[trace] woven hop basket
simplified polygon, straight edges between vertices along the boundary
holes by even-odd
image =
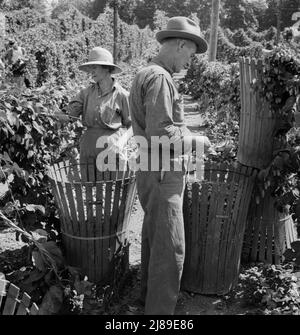
[[[244,237],[244,241],[242,253],[242,262],[248,263],[253,262],[261,262],[269,264],[280,264],[283,260],[283,255],[286,249],[291,248],[291,243],[297,240],[297,232],[291,215],[279,212],[275,206],[275,200],[271,195],[270,190],[269,189],[257,205],[255,199],[255,195],[253,192],[251,203],[249,209]]]
[[[195,180],[187,183],[184,196],[184,204],[183,208],[185,229],[186,253],[182,281],[182,289],[202,294],[225,294],[236,285],[238,279],[242,246],[247,214],[255,176],[257,170],[239,165],[235,167],[223,164],[205,164],[204,173],[204,179],[200,181]]]
[[[82,272],[92,281],[106,283],[113,278],[115,256],[119,253],[123,258],[125,268],[128,264],[128,225],[136,193],[135,174],[131,171],[124,171],[99,173],[96,169],[95,164],[83,168],[78,164],[72,164],[68,162],[61,162],[48,168],[50,183],[59,211],[64,251],[68,264],[81,268]],[[87,181],[83,182],[81,178],[81,171],[89,172],[89,176],[85,176]]]

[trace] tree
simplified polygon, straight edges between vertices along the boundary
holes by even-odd
[[[136,22],[135,11],[135,10],[137,6],[137,0],[121,0],[119,6],[119,15],[122,20],[128,24],[133,24]]]
[[[224,0],[224,12],[221,21],[222,26],[230,29],[235,30],[241,28],[246,30],[247,28],[258,29],[258,21],[256,17],[254,8],[258,3],[257,1],[243,0]]]
[[[94,0],[93,7],[92,7],[93,9],[92,18],[95,19],[99,16],[99,14],[103,12],[105,7],[108,3],[110,1],[106,0]]]
[[[300,4],[299,0],[281,0],[279,9],[281,14],[281,19],[280,30],[283,32],[284,28],[292,26],[294,22],[292,20],[292,14],[300,10]],[[272,26],[277,27],[277,22],[278,0],[267,0],[267,7],[263,14],[259,18],[260,27],[259,30],[266,30]]]
[[[89,18],[93,18],[94,14],[93,5],[94,7],[94,0],[57,0],[57,6],[64,5],[69,5],[73,6],[79,10],[82,14],[89,17]]]
[[[282,22],[281,26],[281,30],[284,30],[285,27],[290,27],[296,22],[292,21],[292,16],[294,12],[300,11],[300,1],[298,0],[282,0],[281,9],[280,7],[281,13],[281,18]]]
[[[4,11],[18,10],[27,7],[32,8],[31,0],[0,0],[0,9]]]
[[[43,15],[45,17],[50,17],[51,15],[51,13],[54,7],[54,5],[57,5],[58,1],[41,0],[31,0],[31,4],[33,8]]]

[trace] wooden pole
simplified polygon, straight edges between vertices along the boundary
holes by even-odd
[[[208,60],[211,61],[216,61],[217,49],[218,34],[219,16],[220,0],[212,0],[211,24],[211,30],[209,44]]]
[[[0,14],[0,52],[5,47],[4,43],[5,37],[5,16],[1,11]]]
[[[114,26],[114,39],[113,52],[114,62],[117,63],[118,53],[117,45],[118,41],[118,0],[114,0],[113,4],[114,12],[113,10],[114,16],[114,20],[113,18]]]
[[[280,36],[281,22],[281,5],[282,1],[281,0],[277,0],[277,31],[276,44],[278,45],[280,40]]]

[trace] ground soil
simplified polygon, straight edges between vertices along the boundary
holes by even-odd
[[[129,229],[130,248],[129,251],[129,261],[130,265],[128,278],[122,291],[116,307],[112,309],[114,314],[128,315],[133,314],[143,314],[143,308],[135,302],[139,296],[140,280],[140,263],[141,241],[141,232],[143,217],[143,211],[138,200],[137,200],[132,213]],[[242,307],[238,301],[230,300],[223,296],[209,296],[181,291],[178,301],[175,313],[177,315],[230,315],[245,314],[249,311]],[[27,259],[26,245],[21,241],[16,240],[16,235],[13,230],[4,226],[0,226],[0,272],[8,273],[21,267],[26,263]],[[198,103],[191,101],[187,96],[185,99],[185,111],[187,124],[191,131],[196,133],[201,131],[201,118],[196,109]]]

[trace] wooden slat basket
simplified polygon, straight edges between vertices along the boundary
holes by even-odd
[[[185,228],[186,252],[182,281],[182,289],[202,294],[225,294],[236,285],[238,279],[243,238],[249,203],[254,181],[256,170],[251,168],[239,165],[235,167],[223,164],[205,164],[203,181],[195,181],[187,183],[184,196],[184,204],[183,208]]]
[[[297,240],[297,232],[291,215],[281,213],[274,207],[274,199],[270,194],[270,192],[266,192],[265,197],[261,199],[259,204],[255,203],[254,195],[251,201],[247,218],[247,222],[245,231],[243,248],[242,253],[242,263],[260,262],[268,264],[280,264],[283,259],[283,254],[286,249],[290,248],[291,242]]]
[[[128,170],[124,171],[99,173],[96,169],[95,164],[91,164],[83,169],[77,163],[61,162],[50,167],[48,174],[51,186],[59,211],[60,218],[62,223],[61,229],[65,256],[68,264],[81,268],[82,272],[93,282],[107,283],[113,278],[115,256],[122,251],[122,263],[126,269],[129,263],[128,225],[136,194],[135,173]],[[86,171],[85,181],[81,182],[81,171]]]
[[[274,131],[276,120],[271,111],[269,103],[260,96],[259,90],[254,90],[255,80],[260,80],[262,76],[263,64],[262,60],[251,59],[242,57],[239,62],[240,68],[240,88],[241,110],[240,119],[239,140],[237,158],[240,163],[244,165],[254,167],[260,169],[264,168],[270,164],[272,157],[274,144]]]
[[[25,292],[21,293],[20,288],[15,285],[4,279],[0,278],[0,315],[38,315],[39,310],[38,306],[32,301],[30,296]]]

